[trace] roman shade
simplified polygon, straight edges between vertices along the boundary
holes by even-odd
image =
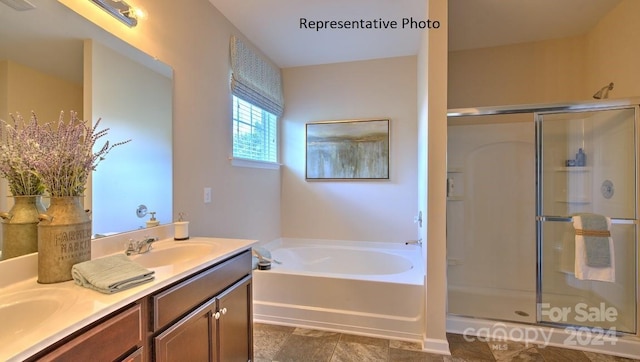
[[[230,40],[230,57],[232,74],[230,83],[232,94],[279,117],[283,114],[284,102],[280,69],[276,67],[270,62],[252,49],[235,36],[232,36]]]

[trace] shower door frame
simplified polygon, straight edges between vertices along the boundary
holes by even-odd
[[[572,222],[572,218],[565,215],[544,215],[543,206],[543,166],[542,149],[543,145],[542,134],[543,117],[547,115],[566,114],[618,110],[634,110],[634,149],[635,177],[634,181],[636,201],[634,207],[635,219],[621,218],[612,218],[610,223],[615,224],[635,225],[635,239],[634,248],[636,252],[635,269],[636,276],[635,281],[635,333],[623,332],[612,330],[617,334],[624,334],[639,335],[639,313],[640,293],[638,285],[639,275],[638,264],[640,260],[638,253],[638,201],[640,166],[638,154],[639,148],[638,123],[639,111],[638,102],[625,105],[608,105],[598,102],[595,107],[577,110],[546,110],[534,112],[536,147],[535,173],[536,179],[536,241],[537,253],[536,288],[537,324],[555,327],[573,327],[579,330],[586,327],[593,330],[595,326],[574,325],[567,322],[559,322],[543,321],[541,317],[543,273],[541,269],[543,264],[543,222]]]
[[[540,314],[540,306],[542,299],[542,227],[543,219],[539,219],[542,211],[541,193],[542,189],[541,175],[542,169],[540,153],[542,145],[540,141],[539,122],[539,115],[563,113],[572,113],[635,108],[634,129],[635,165],[636,165],[635,180],[636,199],[635,206],[635,216],[639,219],[638,208],[640,193],[640,138],[639,134],[640,98],[621,99],[563,103],[535,104],[449,109],[447,115],[449,117],[500,115],[524,113],[532,113],[535,127],[535,153],[536,221],[536,293],[537,313],[536,318],[537,324],[552,327],[563,328],[571,325],[541,321]],[[614,222],[619,223],[634,224],[636,230],[635,251],[635,269],[636,287],[635,294],[636,334],[621,333],[640,337],[640,287],[638,283],[640,279],[640,249],[638,240],[639,236],[638,220],[622,219]],[[547,217],[543,220],[552,221],[568,221],[566,217],[558,217],[557,220],[551,217]]]

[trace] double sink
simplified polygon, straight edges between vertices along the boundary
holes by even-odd
[[[0,295],[0,320],[2,324],[0,331],[0,346],[5,346],[19,338],[27,338],[52,318],[59,317],[60,313],[73,313],[74,305],[79,303],[77,295],[85,291],[73,292],[81,286],[70,286],[70,282],[55,284],[39,284],[29,281],[33,285]],[[195,241],[183,241],[177,242],[171,239],[156,241],[150,251],[140,254],[131,255],[130,258],[139,264],[150,269],[160,269],[164,267],[170,267],[174,268],[179,265],[203,263],[212,258],[221,245],[210,239],[201,242]]]

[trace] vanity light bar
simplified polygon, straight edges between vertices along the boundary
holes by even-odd
[[[122,0],[89,0],[94,3],[103,9],[128,26],[133,27],[137,25],[137,20],[134,8],[129,5],[129,4]]]

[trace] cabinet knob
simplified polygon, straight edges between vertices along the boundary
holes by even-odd
[[[217,321],[219,319],[221,315],[219,311],[215,313],[214,312],[214,317]]]
[[[222,315],[225,315],[227,313],[227,309],[225,306],[221,311]]]

